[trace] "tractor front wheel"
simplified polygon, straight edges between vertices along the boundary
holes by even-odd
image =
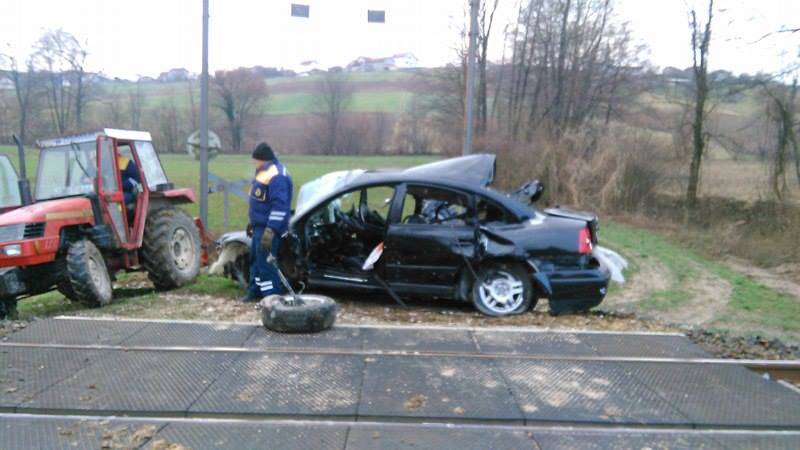
[[[108,270],[102,255],[95,245],[90,240],[81,240],[71,244],[67,253],[67,273],[72,295],[70,300],[75,300],[88,306],[95,307],[106,305],[112,300],[112,285]]]
[[[167,290],[176,288],[192,282],[196,279],[200,269],[200,252],[201,244],[198,229],[191,217],[181,209],[173,207],[167,207],[154,211],[147,220],[141,253],[143,265],[148,272],[148,276],[157,290]]]
[[[13,298],[7,299],[0,299],[0,320],[18,320],[17,305],[17,300]]]

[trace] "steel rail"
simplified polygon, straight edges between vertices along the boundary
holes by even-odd
[[[784,379],[796,382],[800,381],[800,360],[772,360],[683,357],[610,356],[594,355],[560,355],[525,353],[432,351],[416,350],[378,350],[318,348],[282,347],[204,346],[154,346],[132,345],[75,344],[13,342],[0,342],[0,348],[30,348],[114,351],[132,352],[214,352],[282,354],[331,355],[373,357],[377,356],[396,357],[429,357],[438,358],[447,357],[489,359],[543,360],[552,361],[609,362],[654,363],[671,364],[714,364],[742,366],[759,373],[765,373],[776,379]]]

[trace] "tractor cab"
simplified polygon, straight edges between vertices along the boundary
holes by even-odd
[[[85,197],[93,200],[113,233],[113,238],[120,247],[128,249],[138,248],[141,244],[144,231],[144,212],[148,210],[152,192],[156,196],[172,189],[167,179],[148,132],[110,129],[100,132],[41,141],[37,143],[41,150],[34,194],[35,203],[74,197]]]
[[[0,153],[0,214],[11,210],[21,206],[21,197],[19,189],[19,179],[16,171],[8,156]]]
[[[204,226],[178,206],[194,202],[194,192],[187,188],[174,188],[167,178],[148,132],[105,128],[98,132],[38,141],[40,153],[33,195],[28,186],[23,164],[19,177],[7,157],[0,155],[0,287],[0,317],[12,315],[18,299],[57,289],[68,298],[92,306],[101,306],[111,301],[114,272],[145,270],[157,289],[171,289],[193,281],[198,273],[203,251]],[[19,160],[24,161],[24,149],[18,141]]]

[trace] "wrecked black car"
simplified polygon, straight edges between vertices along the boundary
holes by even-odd
[[[598,305],[605,296],[610,276],[594,250],[598,240],[598,220],[594,215],[560,208],[538,210],[531,206],[541,195],[544,186],[537,182],[529,183],[513,193],[503,193],[489,188],[495,173],[495,155],[481,154],[444,160],[407,169],[392,171],[345,171],[328,174],[302,186],[288,232],[284,235],[279,255],[280,268],[293,282],[311,289],[325,288],[346,291],[384,292],[401,302],[403,297],[447,298],[470,302],[482,313],[493,316],[518,314],[533,308],[540,298],[548,298],[551,313],[583,311]],[[243,232],[225,234],[219,242],[222,253],[212,272],[223,273],[246,283],[248,238]]]

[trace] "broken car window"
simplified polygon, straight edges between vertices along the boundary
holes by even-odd
[[[508,222],[508,216],[505,210],[498,205],[484,198],[479,197],[476,208],[478,221],[482,224],[501,222],[504,223]]]
[[[438,224],[453,225],[464,225],[470,217],[468,196],[462,193],[443,189],[419,186],[409,186],[405,195],[403,204],[402,223],[407,224],[423,224],[434,225]]]
[[[392,199],[394,195],[394,188],[390,186],[376,186],[368,188],[364,191],[364,197],[363,201],[366,208],[363,215],[364,219],[368,224],[383,227],[386,225],[391,207]]]

